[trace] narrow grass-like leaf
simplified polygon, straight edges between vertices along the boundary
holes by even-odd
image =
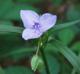
[[[80,20],[75,20],[75,21],[64,23],[56,25],[48,32],[49,35],[53,34],[55,31],[59,31],[66,28],[73,26],[80,22]]]
[[[22,47],[18,48],[20,47],[17,48],[14,48],[13,50],[6,52],[2,52],[4,53],[0,54],[0,58],[1,58],[13,55],[24,53],[25,53],[29,52],[27,53],[32,52],[36,50],[32,48]]]
[[[6,68],[5,69],[6,74],[35,74],[32,72],[33,71],[28,68],[20,66],[14,66]]]
[[[80,60],[79,60],[77,55],[70,49],[61,43],[62,42],[57,41],[54,43],[54,47],[55,45],[56,47],[59,51],[59,52],[65,56],[65,57],[73,66],[74,67],[79,71],[80,71]]]
[[[59,63],[55,57],[47,53],[45,53],[46,58],[45,56],[47,62],[48,68],[50,73],[48,74],[59,74],[60,67]],[[42,69],[41,74],[46,74],[44,70],[43,71]]]
[[[54,31],[60,30],[64,28],[70,27],[74,25],[75,25],[80,22],[80,20],[76,20],[74,21],[65,23],[56,25],[54,28]]]
[[[10,32],[21,33],[23,29],[20,27],[16,27],[9,25],[0,25],[0,32],[9,33]]]

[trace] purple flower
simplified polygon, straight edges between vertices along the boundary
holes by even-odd
[[[40,16],[35,12],[31,10],[21,10],[20,13],[21,18],[23,22],[25,28],[22,34],[22,38],[26,40],[31,39],[38,38],[45,32],[49,29],[53,27],[55,25],[57,18],[57,16],[55,15],[49,14],[51,13],[46,13]]]

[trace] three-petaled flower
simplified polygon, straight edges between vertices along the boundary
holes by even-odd
[[[22,38],[26,40],[37,38],[38,38],[45,32],[49,29],[53,27],[55,25],[57,18],[57,16],[49,13],[46,13],[41,16],[40,16],[35,12],[31,10],[21,10],[20,13],[21,18],[23,22],[25,28],[22,34]]]

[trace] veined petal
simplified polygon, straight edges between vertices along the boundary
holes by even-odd
[[[25,40],[34,39],[34,38],[38,38],[43,34],[39,31],[34,29],[25,29],[22,34],[22,38]]]
[[[39,15],[35,12],[31,10],[21,10],[20,13],[21,18],[23,22],[25,28],[31,28],[32,26],[33,24],[34,26],[34,22],[37,22],[39,18]]]
[[[51,28],[55,25],[57,18],[57,16],[55,15],[53,15],[49,13],[47,13],[43,14],[40,18],[40,20],[41,30],[44,32]]]

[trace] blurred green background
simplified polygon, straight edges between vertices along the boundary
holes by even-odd
[[[0,0],[0,74],[80,74],[80,0]],[[37,45],[38,39],[30,40],[26,41],[22,39],[21,34],[23,30],[23,24],[20,17],[20,10],[33,10],[40,14],[42,14],[48,12],[54,14],[56,14],[58,18],[57,23],[55,27],[48,31],[48,42],[45,46],[44,51],[43,49],[46,61],[47,64],[44,65],[47,65],[44,69],[38,70],[35,72],[32,71],[30,64],[32,56],[35,54]],[[46,37],[42,39],[44,40],[43,41],[46,41],[47,37]],[[43,42],[45,43],[47,42]]]

